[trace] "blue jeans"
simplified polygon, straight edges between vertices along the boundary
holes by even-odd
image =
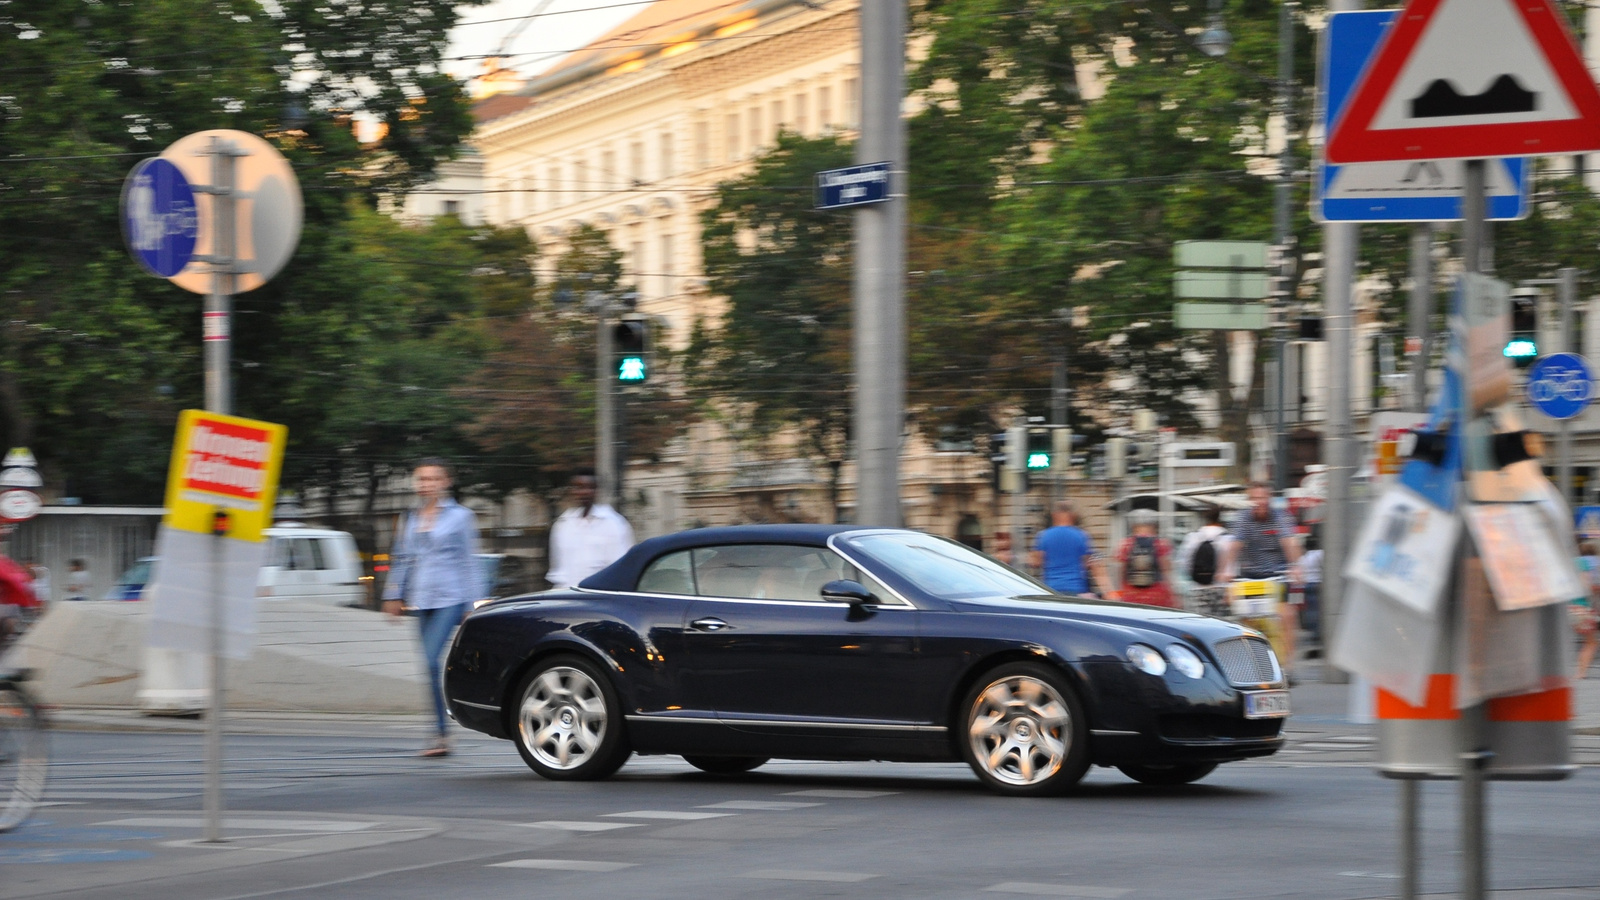
[[[428,675],[429,687],[433,704],[438,734],[442,736],[447,732],[446,706],[442,686],[443,658],[451,635],[464,616],[465,604],[455,604],[445,607],[416,610]]]

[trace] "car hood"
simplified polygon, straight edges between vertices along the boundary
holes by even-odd
[[[954,612],[1016,615],[1103,624],[1108,626],[1155,631],[1175,637],[1194,636],[1211,643],[1243,634],[1248,630],[1232,622],[1182,610],[1137,604],[1067,598],[1049,595],[965,599],[949,602]]]

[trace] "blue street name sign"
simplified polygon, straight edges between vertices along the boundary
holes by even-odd
[[[1569,353],[1559,353],[1546,356],[1536,361],[1528,372],[1526,390],[1529,400],[1540,412],[1553,419],[1570,419],[1580,414],[1589,404],[1593,392],[1591,372],[1583,357]]]
[[[169,278],[181,272],[192,259],[199,228],[194,194],[182,172],[170,161],[158,157],[144,160],[137,164],[125,180],[121,203],[121,221],[126,242],[133,257],[145,270],[160,277]]]
[[[1313,181],[1312,213],[1317,220],[1327,222],[1426,222],[1462,220],[1461,201],[1464,178],[1464,161],[1407,161],[1339,166],[1327,164],[1317,159]],[[1364,70],[1397,10],[1339,12],[1331,15],[1324,35],[1321,58],[1317,128],[1324,134],[1329,133],[1328,123],[1336,121],[1350,100]],[[1487,211],[1489,220],[1523,219],[1528,213],[1531,170],[1528,159],[1512,158],[1492,161],[1487,168]]]
[[[873,203],[883,202],[889,199],[890,165],[887,161],[819,172],[816,176],[815,197],[815,208],[821,210],[835,209]]]

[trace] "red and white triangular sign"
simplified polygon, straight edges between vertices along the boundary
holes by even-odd
[[[1417,159],[1486,158],[1600,151],[1600,95],[1560,12],[1547,0],[1411,0],[1390,28],[1325,146],[1326,160],[1338,164]]]

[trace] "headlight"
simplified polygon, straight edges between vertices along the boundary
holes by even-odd
[[[1174,669],[1180,673],[1192,679],[1199,679],[1204,673],[1204,662],[1200,656],[1187,646],[1180,644],[1173,644],[1168,647],[1165,654]]]
[[[1147,645],[1135,643],[1129,646],[1126,652],[1128,659],[1136,668],[1150,675],[1159,676],[1163,675],[1167,669],[1167,661],[1156,649]]]

